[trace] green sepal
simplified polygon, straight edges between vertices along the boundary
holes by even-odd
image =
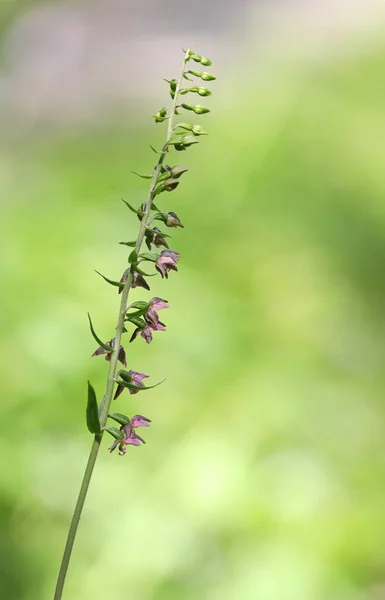
[[[138,256],[136,250],[133,250],[130,254],[128,258],[128,262],[131,264],[137,264],[138,258]]]
[[[122,425],[126,425],[130,423],[131,419],[125,415],[120,413],[112,413],[108,415],[108,417],[114,420]]]
[[[119,242],[120,245],[125,245],[131,247],[135,247],[136,245],[136,241],[131,241],[133,242]]]
[[[152,175],[142,175],[136,172],[131,170],[131,174],[132,173],[143,179],[148,179],[148,180],[152,179]]]
[[[107,431],[113,437],[117,440],[121,440],[124,439],[124,434],[118,429],[114,427],[106,426],[105,425],[102,429],[105,431]]]
[[[87,313],[88,315],[89,322],[91,333],[95,340],[101,347],[110,352],[112,352],[113,348],[102,342],[98,336],[97,335],[93,327],[92,321],[89,313]]]
[[[101,431],[98,411],[98,407],[95,390],[88,380],[88,396],[86,412],[86,419],[88,430],[93,434],[97,435],[101,435]]]
[[[140,254],[139,257],[140,258],[146,261],[156,262],[158,260],[159,256],[158,254],[150,252],[144,252]]]
[[[138,215],[143,216],[145,213],[143,211],[135,209],[135,208],[130,205],[127,201],[122,198],[123,199],[121,199],[132,212]]]
[[[122,288],[123,286],[124,288],[124,284],[123,282],[119,282],[112,280],[111,280],[103,275],[99,271],[95,270],[95,272],[101,276],[106,282],[116,287]]]

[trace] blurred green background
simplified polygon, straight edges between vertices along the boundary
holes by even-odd
[[[111,338],[118,309],[118,294],[94,273],[94,268],[116,280],[126,267],[128,250],[117,242],[135,237],[138,223],[120,201],[121,196],[136,206],[146,198],[147,184],[129,171],[149,172],[155,160],[148,145],[161,146],[166,126],[152,124],[151,116],[167,102],[167,87],[160,79],[178,74],[182,47],[199,43],[199,51],[213,59],[214,94],[206,103],[213,113],[197,119],[211,134],[185,153],[174,153],[170,161],[190,168],[175,193],[159,197],[160,208],[177,212],[186,229],[173,231],[171,248],[181,252],[180,270],[167,280],[151,279],[151,293],[136,288],[132,299],[167,298],[171,308],[160,315],[168,327],[148,346],[140,339],[127,346],[129,367],[151,375],[150,384],[167,377],[165,384],[148,393],[120,396],[113,409],[129,414],[140,413],[152,419],[152,428],[143,431],[147,446],[129,449],[125,458],[106,452],[111,439],[104,440],[80,526],[63,598],[75,600],[134,597],[138,600],[379,600],[385,598],[385,502],[384,315],[385,205],[384,138],[385,15],[380,3],[313,2],[212,4],[205,19],[196,12],[206,6],[165,3],[165,10],[116,1],[104,3],[2,3],[0,88],[1,292],[0,382],[1,386],[0,590],[6,600],[49,600],[52,596],[68,526],[92,439],[85,428],[86,381],[89,377],[101,397],[107,372],[104,358],[91,358],[95,345],[89,334],[86,315],[89,310],[101,338]]]

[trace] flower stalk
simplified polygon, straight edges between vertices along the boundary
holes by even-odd
[[[121,344],[123,335],[126,331],[125,324],[130,321],[138,327],[129,341],[133,341],[139,333],[149,344],[152,340],[152,332],[165,330],[164,324],[160,322],[156,311],[168,307],[167,301],[156,297],[148,302],[134,302],[128,306],[130,291],[137,286],[150,290],[141,263],[145,261],[153,262],[156,270],[162,277],[168,278],[170,269],[177,271],[176,265],[180,254],[169,249],[164,235],[157,227],[149,228],[154,220],[162,221],[167,227],[184,227],[175,212],[161,213],[153,203],[161,193],[175,190],[179,184],[179,178],[187,169],[178,166],[172,167],[164,166],[165,158],[170,148],[181,151],[198,142],[197,135],[207,134],[197,125],[181,124],[186,131],[176,132],[175,118],[181,108],[192,110],[197,114],[204,114],[210,110],[198,105],[192,106],[178,103],[181,93],[196,92],[197,88],[182,89],[183,79],[191,80],[187,75],[186,64],[191,60],[206,65],[211,64],[210,59],[203,58],[188,49],[185,53],[179,80],[164,80],[169,83],[172,102],[170,113],[163,107],[155,116],[155,123],[168,122],[166,138],[151,176],[139,176],[151,180],[147,200],[136,210],[124,201],[129,209],[136,214],[140,222],[139,231],[135,242],[120,242],[133,248],[128,260],[130,265],[119,282],[110,280],[99,273],[107,283],[119,287],[120,303],[114,338],[105,344],[97,336],[90,318],[91,333],[100,345],[92,356],[104,354],[109,366],[104,396],[98,408],[95,392],[90,384],[88,390],[87,425],[94,438],[70,526],[55,590],[54,600],[61,600],[67,572],[80,519],[103,436],[106,431],[115,438],[111,451],[118,447],[121,455],[126,454],[126,445],[138,446],[145,442],[135,431],[136,427],[149,426],[151,420],[138,414],[130,419],[119,413],[109,414],[112,400],[117,398],[127,388],[130,394],[135,394],[141,391],[156,386],[145,386],[142,380],[149,376],[133,371],[117,370],[119,361],[126,367],[126,352]],[[144,239],[150,251],[152,243],[156,248],[163,244],[167,249],[158,254],[148,253],[140,254]],[[120,429],[108,426],[107,422],[109,417],[121,424]],[[157,211],[151,219],[151,210]],[[199,93],[206,88],[199,88]],[[115,383],[117,388],[114,396]]]

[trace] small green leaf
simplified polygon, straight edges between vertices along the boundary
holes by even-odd
[[[143,179],[148,179],[148,180],[152,179],[152,175],[142,175],[134,171],[131,171],[131,173],[132,173]]]
[[[137,252],[134,249],[129,256],[128,259],[128,260],[130,264],[136,264],[138,260]]]
[[[112,285],[117,287],[122,288],[124,287],[124,283],[123,282],[119,282],[112,280],[109,279],[99,272],[100,271],[95,270],[95,272],[101,276],[106,282]]]
[[[91,333],[94,338],[101,347],[108,351],[112,351],[113,349],[109,346],[101,341],[99,337],[97,335],[93,327],[92,321],[89,313],[87,313],[88,315],[89,322]]]
[[[140,258],[146,261],[156,262],[158,260],[159,256],[158,254],[150,252],[144,252],[140,254],[139,257]]]
[[[124,434],[118,429],[114,427],[104,426],[102,429],[108,432],[113,437],[118,440],[122,440],[124,438]]]
[[[163,380],[152,386],[138,386],[134,384],[130,383],[124,381],[116,380],[118,384],[122,386],[123,387],[134,390],[147,390],[152,389],[158,386],[166,380]]]
[[[158,154],[162,154],[162,151],[159,151],[155,149],[151,144],[150,147],[154,153]]]
[[[157,274],[155,273],[149,274],[143,271],[140,267],[136,266],[135,269],[135,271],[139,273],[140,275],[148,277],[154,276]]]
[[[141,312],[143,315],[142,311],[138,311],[134,314],[128,314],[125,319],[126,323],[128,321],[133,323],[135,325],[141,329],[143,329],[146,325],[146,323],[136,315],[140,314]]]
[[[135,209],[135,208],[130,205],[127,201],[122,198],[121,200],[122,200],[131,211],[138,215],[144,216],[143,215],[143,211]]]
[[[108,417],[114,420],[122,425],[126,425],[130,423],[130,418],[123,414],[119,413],[112,413],[108,415]]]
[[[126,310],[126,311],[132,308],[143,309],[147,309],[149,305],[149,303],[144,301],[137,301],[133,303],[129,305],[129,306]]]
[[[95,390],[88,380],[88,397],[86,413],[86,418],[88,430],[93,434],[97,435],[101,434],[100,422],[98,412],[98,407]]]
[[[136,245],[136,241],[131,241],[133,242],[119,242],[120,245],[125,245],[131,247],[135,247]]]

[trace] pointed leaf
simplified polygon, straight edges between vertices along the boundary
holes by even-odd
[[[114,420],[122,425],[127,425],[129,422],[130,424],[131,419],[125,415],[120,413],[112,413],[108,415],[108,417]]]
[[[114,427],[104,426],[102,429],[106,431],[116,439],[118,440],[122,440],[124,438],[124,434],[118,429]]]
[[[122,198],[121,200],[122,200],[131,211],[138,215],[142,215],[141,216],[144,214],[143,211],[135,209],[135,208],[130,205],[127,201]]]
[[[119,282],[112,280],[111,280],[103,275],[99,271],[95,270],[95,272],[101,276],[106,282],[116,287],[122,288],[124,287],[124,283],[123,282]]]
[[[162,151],[159,151],[155,149],[151,144],[150,147],[154,153],[158,154],[162,154]]]
[[[123,387],[134,390],[146,390],[154,388],[158,386],[165,381],[165,379],[152,386],[138,386],[134,384],[123,381],[117,380],[118,384],[122,386]]]
[[[97,435],[101,434],[100,422],[98,412],[98,407],[95,390],[88,380],[88,397],[86,413],[86,418],[88,430],[93,434]]]
[[[146,326],[146,323],[141,319],[137,316],[136,315],[142,311],[138,311],[138,312],[134,314],[130,314],[126,316],[125,321],[126,323],[127,321],[131,322],[139,328],[142,329]]]
[[[129,305],[130,306],[126,309],[126,313],[129,309],[133,308],[142,309],[147,309],[149,305],[149,303],[144,301],[136,301]]]
[[[131,173],[132,173],[143,179],[148,179],[148,180],[152,179],[152,175],[142,175],[134,171],[131,171]]]
[[[101,341],[101,340],[97,335],[93,327],[92,321],[89,313],[87,313],[88,315],[89,322],[91,333],[94,338],[101,347],[110,352],[113,350],[111,347]]]
[[[144,272],[140,267],[136,266],[135,269],[135,271],[139,273],[140,275],[148,277],[157,275],[157,273],[155,273],[149,274]]]
[[[139,257],[140,258],[146,261],[156,262],[158,260],[159,256],[158,254],[150,252],[144,252],[140,254]]]
[[[131,247],[135,247],[136,245],[136,241],[131,241],[133,242],[119,242],[120,245],[125,245]]]

